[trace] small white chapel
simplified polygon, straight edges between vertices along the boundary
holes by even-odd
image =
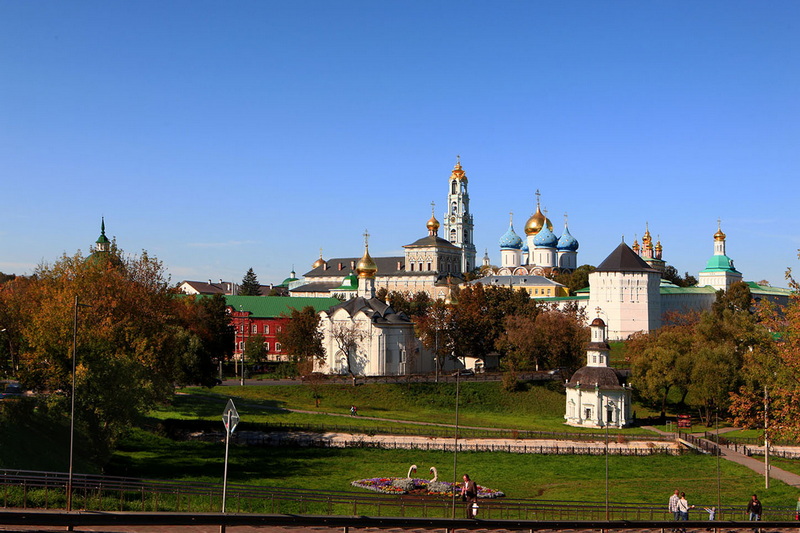
[[[631,423],[631,387],[626,382],[625,378],[616,370],[608,365],[610,348],[607,341],[606,326],[603,320],[598,317],[590,323],[591,337],[587,349],[587,364],[575,372],[566,384],[566,402],[565,423],[572,426],[597,428],[610,427],[623,428]]]

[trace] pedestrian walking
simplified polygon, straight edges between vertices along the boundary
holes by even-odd
[[[473,480],[471,480],[468,474],[463,474],[463,484],[461,492],[462,501],[467,502],[467,518],[476,518],[478,508],[477,499],[478,490],[477,485]]]
[[[747,511],[749,516],[749,521],[760,521],[762,514],[762,504],[758,499],[756,494],[753,494],[751,499],[748,503],[747,507]],[[757,533],[759,530],[757,527],[752,530]]]
[[[686,499],[684,492],[681,492],[678,502],[678,509],[680,517],[679,520],[684,521],[688,521],[689,509],[694,508],[694,505],[690,505]],[[686,533],[685,527],[678,530],[682,533]]]

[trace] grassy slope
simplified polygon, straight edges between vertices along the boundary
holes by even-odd
[[[320,406],[316,408],[312,388],[304,386],[281,386],[215,387],[211,392],[201,389],[186,389],[191,394],[216,398],[217,402],[200,405],[193,400],[177,400],[172,406],[154,414],[159,417],[196,418],[217,418],[227,398],[234,398],[243,419],[265,422],[351,424],[374,425],[375,421],[366,421],[354,418],[344,419],[283,411],[268,411],[258,407],[263,406],[278,409],[294,409],[341,414],[347,414],[351,405],[357,405],[360,417],[374,417],[415,422],[433,422],[453,424],[455,414],[455,384],[394,384],[353,386],[349,385],[323,385],[316,390],[322,396]],[[461,384],[459,396],[459,424],[465,426],[552,431],[581,431],[564,426],[563,419],[565,398],[560,384],[551,382],[526,386],[525,390],[514,392],[503,391],[500,382],[468,382]],[[638,413],[644,415],[649,413],[643,408],[637,406]],[[634,429],[627,432],[642,432]]]

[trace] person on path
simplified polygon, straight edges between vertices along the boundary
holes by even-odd
[[[679,495],[679,490],[675,489],[674,493],[670,496],[668,505],[668,509],[673,515],[673,519],[677,522],[680,518],[678,508],[678,502],[680,498]]]
[[[477,485],[473,480],[471,480],[468,474],[464,474],[463,479],[464,483],[461,491],[462,501],[467,502],[467,518],[475,518],[476,516],[478,506],[477,503],[477,496],[478,492]]]
[[[758,499],[756,494],[753,494],[751,499],[748,503],[747,507],[747,511],[749,515],[749,521],[760,521],[762,514],[762,504]],[[757,532],[759,528],[754,528],[752,531]]]
[[[796,520],[800,520],[800,496],[796,505],[795,521]]]

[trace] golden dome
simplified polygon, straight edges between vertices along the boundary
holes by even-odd
[[[320,254],[318,259],[312,264],[312,268],[317,268],[325,264],[325,262],[322,256],[322,250],[320,247]]]
[[[723,233],[720,227],[714,235],[714,240],[717,241],[724,241],[726,238],[726,236],[724,232]]]
[[[460,157],[459,157],[455,166],[451,173],[450,179],[456,179],[460,181],[468,181],[465,172],[462,168],[460,161]]]
[[[435,203],[431,202],[431,208],[432,215],[430,219],[426,222],[426,227],[433,236],[438,232],[440,225],[439,221],[435,218]]]
[[[370,278],[374,277],[378,269],[376,264],[369,254],[367,247],[365,250],[363,257],[359,261],[356,266],[356,272],[359,278]]]
[[[551,222],[541,211],[539,205],[537,205],[537,210],[528,220],[525,225],[524,229],[525,235],[535,235],[539,233],[545,224],[552,232],[553,226]]]
[[[638,254],[640,247],[638,241],[638,239],[635,239],[633,245],[632,250]]]
[[[662,244],[661,246],[660,240],[658,240],[655,246],[655,249],[658,251],[662,251],[663,249]]]

